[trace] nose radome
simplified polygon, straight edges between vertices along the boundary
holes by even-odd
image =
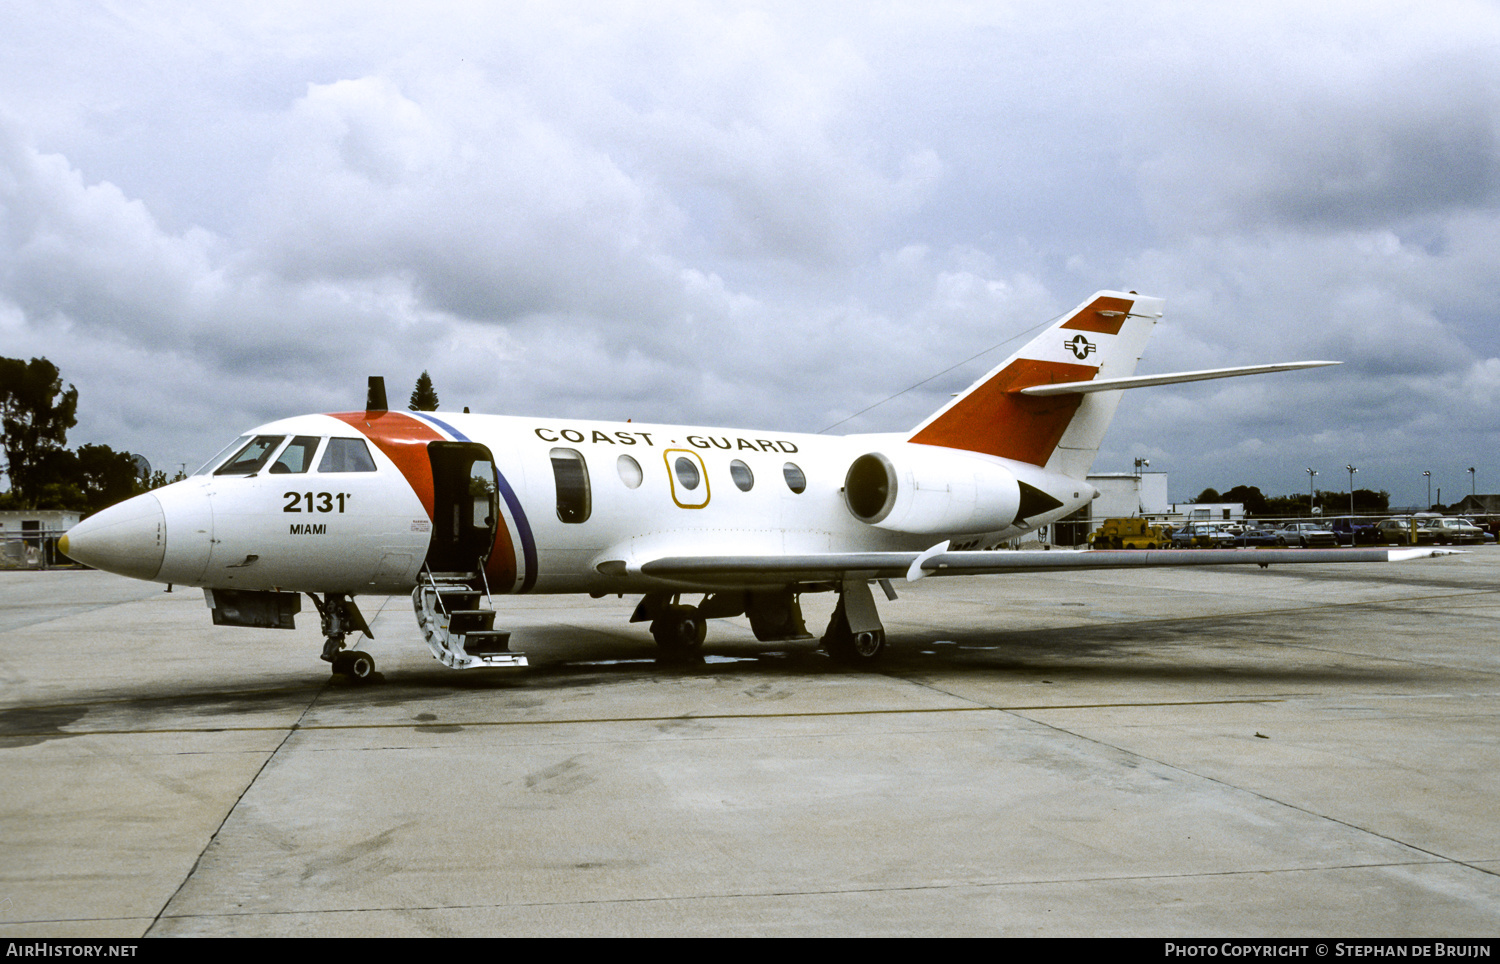
[[[152,580],[161,569],[166,543],[165,519],[160,502],[153,494],[142,494],[93,515],[71,528],[59,541],[59,549],[70,558],[97,569],[143,580]]]

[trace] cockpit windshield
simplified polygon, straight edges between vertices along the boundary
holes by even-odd
[[[334,437],[329,440],[319,436],[294,436],[290,440],[284,435],[245,435],[237,439],[197,470],[193,475],[250,476],[265,470],[270,474],[307,474],[314,471],[322,473],[376,472],[377,467],[363,439]]]
[[[255,437],[230,459],[213,473],[216,475],[248,475],[258,472],[286,436],[268,436]]]

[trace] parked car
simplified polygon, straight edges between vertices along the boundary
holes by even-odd
[[[1495,544],[1497,541],[1496,529],[1500,528],[1500,524],[1492,523],[1485,520],[1478,520],[1470,518],[1465,518],[1460,520],[1480,529],[1483,539],[1483,544]]]
[[[1297,545],[1303,548],[1320,547],[1333,547],[1338,545],[1338,541],[1333,532],[1317,523],[1305,522],[1293,522],[1286,525],[1280,530],[1288,545]]]
[[[1225,548],[1233,545],[1234,535],[1224,531],[1217,525],[1205,523],[1190,523],[1172,533],[1171,542],[1173,548]]]
[[[1383,520],[1377,525],[1377,535],[1379,544],[1400,545],[1409,545],[1413,543],[1413,536],[1417,545],[1432,545],[1436,540],[1436,532],[1422,521],[1418,521],[1414,528],[1412,519],[1408,517],[1396,517]]]
[[[1377,543],[1379,537],[1375,523],[1352,517],[1340,517],[1329,520],[1327,527],[1335,536],[1340,545],[1372,545]]]
[[[1462,519],[1446,517],[1427,521],[1428,527],[1434,531],[1434,541],[1440,544],[1482,544],[1486,535],[1482,529]]]
[[[1486,544],[1498,541],[1496,536],[1500,536],[1500,522],[1493,517],[1467,518],[1464,520],[1480,528],[1486,535]]]
[[[1284,533],[1277,529],[1270,527],[1252,527],[1235,536],[1234,545],[1238,547],[1251,547],[1255,548],[1276,547],[1285,547],[1287,544]]]

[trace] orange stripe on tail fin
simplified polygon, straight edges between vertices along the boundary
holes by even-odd
[[[1085,459],[1090,463],[1119,394],[1103,392],[1093,395],[1025,396],[1019,390],[1039,385],[1093,380],[1098,377],[1124,377],[1133,373],[1143,343],[1160,312],[1160,300],[1102,291],[1052,326],[922,424],[911,434],[909,441],[987,454],[1046,467],[1060,447],[1069,451],[1064,469],[1072,474]]]
[[[1091,366],[1017,359],[988,380],[974,387],[961,401],[911,437],[910,441],[984,453],[1037,465],[1044,465],[1080,406],[1082,395],[1038,398],[1018,394],[1016,390],[1044,383],[1091,380],[1097,370]]]
[[[1132,301],[1117,297],[1097,295],[1094,299],[1076,311],[1059,326],[1065,330],[1074,330],[1113,335],[1118,334],[1133,305]]]

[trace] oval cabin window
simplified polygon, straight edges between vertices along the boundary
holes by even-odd
[[[634,458],[628,455],[620,455],[617,460],[617,471],[623,483],[629,488],[634,489],[639,487],[643,483],[644,474],[642,468]]]
[[[750,491],[754,483],[753,473],[747,464],[740,460],[735,460],[730,463],[730,473],[733,483],[742,491]]]
[[[783,471],[785,480],[789,488],[793,493],[800,494],[806,489],[807,483],[804,473],[796,464],[789,462],[784,465]]]

